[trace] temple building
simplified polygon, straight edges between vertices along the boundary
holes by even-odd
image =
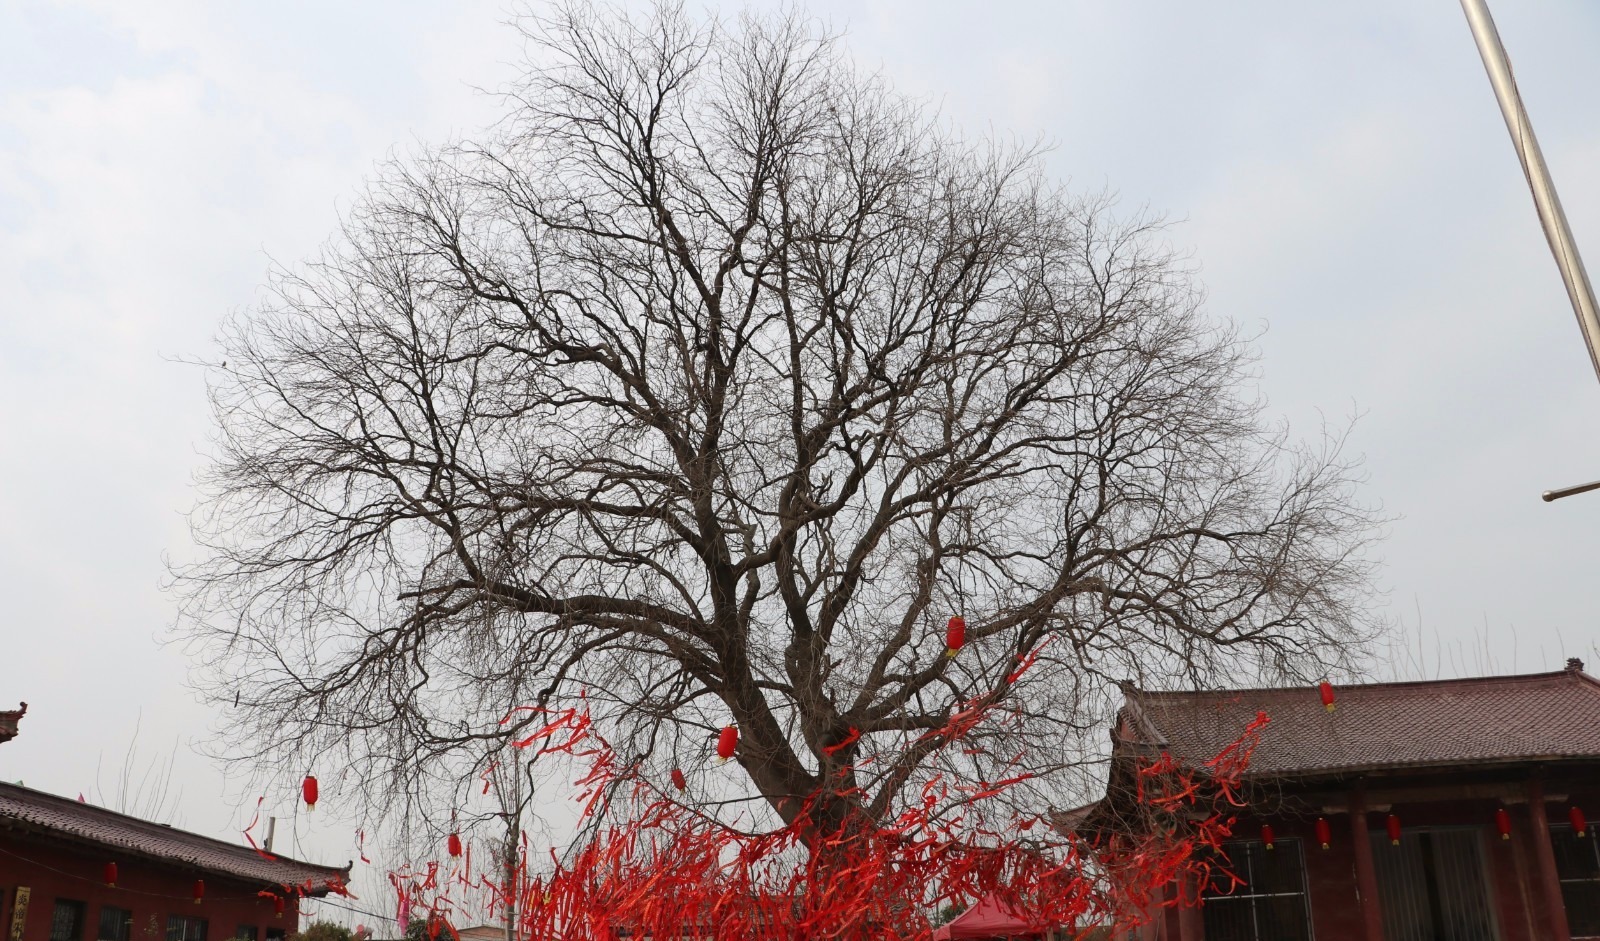
[[[1225,850],[1240,882],[1168,887],[1167,904],[1123,936],[1138,941],[1554,941],[1600,937],[1600,840],[1587,824],[1586,811],[1600,815],[1600,684],[1574,659],[1560,672],[1450,680],[1345,686],[1329,691],[1330,706],[1313,689],[1247,689],[1199,692],[1128,691],[1113,730],[1112,768],[1106,795],[1096,803],[1060,816],[1058,825],[1088,834],[1133,826],[1137,768],[1165,753],[1197,767],[1234,741],[1260,711],[1270,718],[1250,761],[1244,806]]]
[[[14,784],[0,783],[0,925],[6,941],[271,941],[297,933],[300,899],[343,892],[351,869],[315,865],[229,843]],[[22,713],[0,712],[0,743],[15,736]]]

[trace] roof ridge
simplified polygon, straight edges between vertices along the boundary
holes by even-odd
[[[1519,674],[1503,674],[1473,677],[1458,677],[1429,680],[1403,680],[1362,683],[1332,684],[1337,692],[1352,692],[1373,689],[1386,689],[1435,687],[1448,685],[1501,684],[1511,681],[1522,683],[1540,680],[1558,680],[1569,678],[1600,688],[1600,680],[1582,671],[1560,670],[1539,673]],[[1275,694],[1304,692],[1314,690],[1314,686],[1286,686],[1236,687],[1194,690],[1153,690],[1130,686],[1126,691],[1129,695],[1144,698],[1169,697],[1210,697],[1225,695],[1258,693]]]
[[[1133,698],[1129,697],[1125,702],[1123,709],[1118,712],[1119,721],[1124,716],[1138,728],[1141,739],[1152,746],[1164,746],[1167,742],[1167,738],[1153,719]]]
[[[227,850],[239,852],[242,856],[255,856],[262,852],[246,845],[231,843],[224,840],[171,825],[148,820],[98,805],[31,788],[21,784],[9,782],[0,782],[0,796],[9,790],[25,792],[27,798],[43,798],[50,802],[58,803],[74,813],[89,812],[111,818],[125,825],[130,823],[152,834],[171,836],[175,835],[202,841]],[[273,851],[270,856],[285,863],[338,873],[349,873],[351,866],[339,867],[304,861]]]

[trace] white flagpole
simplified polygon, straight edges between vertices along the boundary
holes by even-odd
[[[1536,138],[1516,85],[1514,75],[1485,0],[1460,0],[1529,185],[1544,232],[1560,272],[1584,337],[1596,375],[1600,378],[1600,309]]]

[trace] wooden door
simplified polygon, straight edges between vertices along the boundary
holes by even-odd
[[[1373,830],[1370,836],[1380,897],[1386,941],[1496,941],[1499,937],[1486,877],[1481,828],[1428,828],[1404,831],[1399,846],[1392,845],[1386,833]]]

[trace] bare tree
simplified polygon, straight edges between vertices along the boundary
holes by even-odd
[[[746,798],[791,822],[811,794],[818,827],[883,817],[934,761],[973,781],[1033,773],[1018,800],[1047,802],[1071,784],[1075,746],[1118,681],[1160,686],[1313,676],[1345,666],[1367,638],[1365,548],[1374,527],[1336,440],[1304,447],[1267,422],[1249,390],[1253,352],[1228,322],[1206,315],[1192,273],[1146,218],[1117,219],[1106,196],[1074,196],[1046,180],[1036,149],[966,139],[846,60],[834,39],[799,17],[701,23],[668,6],[646,22],[578,6],[526,24],[534,65],[509,93],[506,119],[486,139],[441,148],[389,167],[321,258],[277,276],[271,301],[228,326],[213,393],[221,440],[196,523],[210,558],[186,573],[188,631],[252,755],[337,756],[378,802],[431,765],[518,730],[498,723],[508,696],[528,684],[531,703],[570,704],[581,691],[642,775],[683,767],[699,800]],[[740,786],[709,784],[711,741],[723,724],[740,729]],[[963,748],[939,751],[953,715],[979,701],[1009,718],[963,731]],[[967,649],[946,657],[943,625],[956,613],[970,621]]]
[[[136,719],[134,730],[119,767],[114,770],[110,790],[102,783],[103,755],[97,759],[95,793],[98,804],[119,812],[163,823],[181,825],[182,790],[172,788],[177,750],[176,741],[163,759],[159,754],[144,762],[137,751],[141,719]]]

